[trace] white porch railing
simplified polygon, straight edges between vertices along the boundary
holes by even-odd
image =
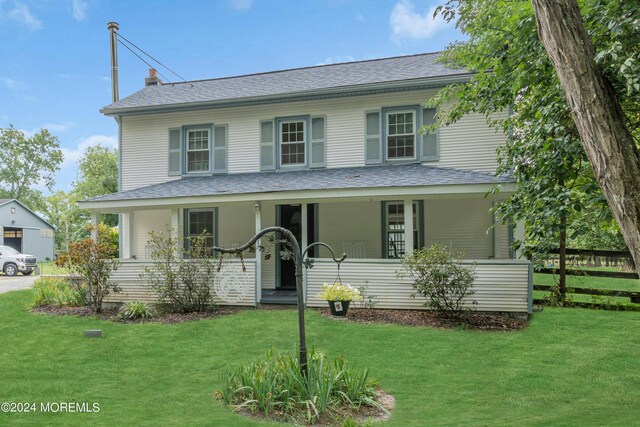
[[[491,312],[518,312],[525,313],[531,311],[531,271],[529,262],[517,260],[476,260],[476,279],[473,286],[475,293],[472,298],[477,301],[476,310]],[[400,309],[424,309],[425,300],[418,295],[415,299],[410,296],[414,291],[408,278],[400,279],[395,276],[400,267],[400,260],[376,259],[348,259],[341,264],[340,274],[342,281],[356,287],[367,285],[369,295],[375,295],[378,302],[375,308]],[[326,307],[327,303],[317,298],[323,283],[331,283],[337,276],[336,263],[327,259],[316,259],[312,268],[305,271],[307,285],[305,299],[308,306],[315,307]]]
[[[118,284],[121,289],[120,293],[110,295],[105,301],[108,302],[123,302],[136,301],[155,302],[158,298],[151,288],[140,278],[140,274],[145,271],[145,267],[152,266],[151,261],[125,259],[127,260],[121,260],[121,264],[118,270],[112,273],[110,281]],[[258,292],[255,285],[256,264],[255,259],[243,259],[247,274],[252,278],[252,291],[247,294],[245,298],[232,305],[249,306],[256,306],[257,302]],[[231,305],[219,299],[214,291],[214,302],[223,305]],[[224,263],[239,264],[241,261],[233,260],[225,260]],[[213,290],[213,282],[211,286]]]

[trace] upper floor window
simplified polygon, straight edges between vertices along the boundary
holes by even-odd
[[[324,116],[296,116],[264,120],[260,122],[260,169],[264,171],[283,169],[293,169],[318,168],[326,166],[326,121]]]
[[[415,143],[416,137],[415,132],[416,128],[414,111],[403,111],[401,112],[388,112],[386,116],[387,128],[387,159],[391,160],[404,159],[415,159]]]
[[[202,172],[209,172],[210,168],[210,129],[186,129],[186,138],[187,142],[186,146],[187,158],[187,173]]]
[[[203,125],[187,126],[169,129],[168,160],[168,175],[175,176],[190,174],[214,174],[227,172],[227,125]]]
[[[306,165],[306,159],[305,153],[306,149],[306,121],[298,120],[300,121],[281,121],[279,124],[279,136],[281,159],[281,165],[285,166],[290,165]]]
[[[386,162],[409,161],[439,161],[439,140],[437,131],[418,133],[420,127],[435,124],[436,109],[417,106],[411,107],[400,107],[384,108],[380,110],[365,112],[365,164],[378,164]]]

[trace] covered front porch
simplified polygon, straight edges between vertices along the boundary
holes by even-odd
[[[262,229],[271,226],[282,226],[292,231],[303,249],[313,242],[321,241],[331,246],[337,254],[348,255],[340,270],[341,280],[354,286],[369,286],[370,294],[378,296],[378,308],[420,308],[423,302],[411,298],[411,283],[396,277],[401,257],[414,249],[439,243],[464,251],[468,261],[477,263],[476,292],[479,310],[526,312],[531,310],[529,262],[516,260],[509,243],[523,230],[496,221],[491,211],[498,198],[485,196],[494,183],[487,182],[469,184],[411,185],[368,188],[285,189],[249,193],[233,192],[211,195],[177,196],[167,190],[166,197],[140,198],[141,191],[131,190],[129,197],[86,202],[96,222],[100,212],[121,213],[121,256],[124,264],[111,278],[119,283],[124,292],[114,296],[118,301],[155,299],[137,276],[150,262],[149,232],[171,229],[187,236],[198,235],[204,230],[211,235],[213,246],[236,247],[246,242]],[[279,246],[263,238],[259,254],[244,252],[244,264],[253,277],[254,292],[236,303],[247,305],[296,303],[294,261],[281,259]],[[337,280],[337,269],[325,248],[313,248],[307,256],[315,259],[314,267],[304,271],[305,302],[310,306],[325,306],[316,297],[321,284]],[[255,174],[273,176],[287,174]]]

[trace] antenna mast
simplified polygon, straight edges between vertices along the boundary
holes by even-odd
[[[117,32],[119,29],[119,24],[115,22],[108,22],[107,27],[110,33],[110,45],[111,67],[112,98],[112,102],[115,102],[119,100],[118,66],[117,43]]]

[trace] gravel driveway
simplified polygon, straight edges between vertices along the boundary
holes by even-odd
[[[17,276],[11,277],[0,275],[0,293],[3,293],[15,290],[27,289],[31,287],[37,276],[33,275],[29,276],[25,276],[18,274]]]

